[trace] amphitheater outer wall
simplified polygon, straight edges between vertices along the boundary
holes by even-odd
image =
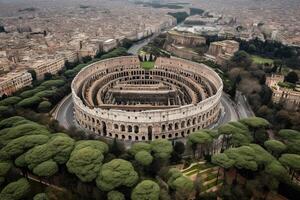
[[[184,72],[188,76],[192,77],[196,74],[209,80],[216,89],[215,94],[203,100],[196,104],[190,104],[176,108],[172,108],[164,110],[148,110],[137,112],[112,109],[90,108],[84,104],[82,100],[78,95],[78,91],[87,77],[92,77],[101,72],[103,76],[117,70],[136,69],[140,64],[137,56],[127,56],[109,59],[94,63],[82,69],[74,79],[72,83],[72,95],[74,106],[74,114],[76,123],[79,127],[95,134],[109,138],[115,138],[124,140],[135,141],[151,140],[160,138],[173,139],[185,137],[189,134],[200,129],[208,128],[218,120],[220,112],[220,101],[222,93],[223,85],[222,81],[218,75],[211,69],[203,64],[196,63],[178,58],[158,58],[155,63],[155,69],[167,69],[178,72]]]

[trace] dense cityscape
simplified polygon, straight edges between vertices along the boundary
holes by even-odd
[[[300,192],[300,2],[296,0],[188,0],[181,1],[157,0],[0,0],[0,200],[123,200],[127,199],[136,200],[236,200],[259,199],[275,200],[298,199]]]

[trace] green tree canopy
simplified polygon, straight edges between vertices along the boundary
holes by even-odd
[[[285,78],[285,81],[295,84],[298,80],[299,82],[299,79],[298,74],[294,71],[290,71],[292,72],[289,72]]]
[[[51,102],[47,101],[41,101],[43,102],[39,103],[38,107],[38,111],[41,112],[46,112],[50,111],[50,110],[52,106]]]
[[[251,66],[252,62],[252,60],[250,56],[247,52],[243,51],[239,51],[234,54],[234,55],[231,59],[231,60],[233,67],[240,67],[247,68]]]
[[[154,153],[154,157],[162,159],[166,159],[169,158],[173,150],[173,148],[171,142],[165,139],[157,139],[151,142],[151,144],[152,152]]]
[[[65,81],[60,79],[56,79],[58,80],[49,80],[42,83],[41,86],[43,86],[47,88],[54,87],[59,87],[64,85],[65,83]]]
[[[91,148],[99,150],[102,154],[103,154],[107,153],[109,148],[107,144],[101,141],[93,140],[83,140],[76,142],[76,144],[74,150],[75,151],[79,150],[86,147],[91,147]]]
[[[47,143],[42,145],[36,146],[25,153],[25,160],[27,164],[29,169],[33,169],[34,168],[41,163],[48,160],[52,159],[59,164],[63,164],[67,162],[74,147],[74,140],[71,138],[63,136],[55,136],[50,139]]]
[[[212,163],[217,165],[225,169],[229,169],[230,168],[234,165],[235,161],[231,159],[224,153],[219,153],[221,154],[216,154],[212,156]]]
[[[159,200],[159,198],[160,188],[158,184],[153,181],[149,180],[145,180],[141,182],[133,189],[131,196],[131,199],[134,200]]]
[[[282,154],[282,155],[279,159],[280,162],[285,166],[286,166],[291,169],[296,170],[300,170],[300,155],[294,154]]]
[[[14,126],[15,123],[21,121],[21,120],[25,120],[25,118],[20,116],[15,116],[13,117],[9,117],[11,118],[4,119],[1,121],[0,122],[0,129],[8,128]]]
[[[7,106],[14,105],[21,101],[22,99],[22,98],[14,96],[10,97],[9,97],[5,99],[0,101],[0,106]]]
[[[246,169],[254,171],[256,171],[258,166],[257,165],[256,161],[255,152],[251,147],[247,146],[242,146],[240,147],[227,149],[224,153],[231,159],[235,161],[234,166],[239,169]]]
[[[268,150],[268,151],[274,155],[275,153],[275,155],[279,155],[286,150],[286,145],[280,141],[271,139],[272,140],[267,140],[264,144],[264,145]]]
[[[272,162],[265,167],[265,172],[270,175],[275,177],[280,180],[281,179],[285,179],[283,178],[287,177],[288,172],[287,171],[283,166],[281,163],[276,160],[273,160]]]
[[[295,130],[289,129],[281,129],[278,133],[277,135],[281,138],[285,140],[300,140],[300,132]]]
[[[43,126],[36,123],[26,123],[24,124],[19,125],[9,128],[7,132],[3,134],[0,134],[0,144],[6,145],[8,143],[12,140],[18,138],[22,136],[29,135],[47,135],[51,133]]]
[[[42,100],[40,97],[36,96],[31,96],[33,97],[29,97],[22,100],[17,104],[19,107],[28,108],[32,108],[38,105]]]
[[[49,136],[45,135],[27,135],[12,140],[5,146],[0,150],[0,156],[4,158],[10,159],[10,158],[18,156],[21,154],[22,154],[31,148],[38,145],[44,144],[49,140]]]
[[[12,166],[13,165],[9,162],[0,161],[0,177],[5,177],[7,173],[8,173]]]
[[[43,162],[38,165],[33,169],[33,173],[41,177],[49,177],[53,175],[58,172],[58,167],[57,163],[52,160],[48,160],[48,161]]]
[[[108,192],[107,196],[107,200],[125,200],[125,196],[120,192],[114,190],[109,192]]]
[[[50,200],[47,194],[45,193],[38,193],[40,194],[36,194],[33,199],[34,200]]]
[[[144,151],[151,152],[151,145],[147,143],[141,142],[137,143],[134,143],[129,150],[129,153],[133,155],[133,156],[140,151]]]
[[[188,136],[188,141],[192,143],[193,144],[204,144],[211,143],[213,140],[211,136],[207,133],[202,131],[197,132],[193,133]]]
[[[250,118],[246,118],[239,121],[241,122],[249,127],[249,128],[254,129],[265,128],[269,127],[270,124],[266,119],[258,117],[248,117]]]
[[[89,182],[94,180],[97,176],[100,170],[102,163],[104,157],[101,151],[92,147],[87,146],[87,147],[76,149],[73,151],[69,160],[66,165],[67,165],[68,170],[70,173],[74,173],[81,181],[85,182]]]
[[[120,186],[132,187],[138,180],[138,175],[136,171],[134,169],[131,163],[125,160],[121,159],[115,159],[107,163],[103,164],[97,178],[96,177],[96,182],[99,189],[103,191],[109,191]]]
[[[17,181],[9,183],[1,192],[0,195],[1,198],[0,199],[8,199],[17,200],[22,199],[28,194],[30,190],[30,186],[28,181],[24,178],[22,178]]]
[[[146,166],[150,165],[152,163],[153,159],[152,155],[149,152],[145,151],[139,151],[139,152],[135,154],[135,160],[137,160],[141,165]]]

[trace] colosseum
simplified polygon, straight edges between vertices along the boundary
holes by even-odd
[[[203,64],[196,63],[178,58],[157,58],[154,64],[154,68],[150,70],[142,69],[138,56],[126,56],[116,58],[108,59],[91,64],[79,72],[72,82],[72,96],[74,104],[74,112],[76,124],[88,132],[109,138],[116,138],[128,141],[135,141],[152,140],[160,138],[175,139],[184,137],[197,130],[210,127],[217,121],[220,115],[220,102],[223,86],[222,80],[213,70]]]

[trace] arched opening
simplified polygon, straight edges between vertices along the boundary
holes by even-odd
[[[191,121],[190,118],[187,122],[187,126],[190,126],[191,125]]]
[[[107,132],[106,124],[103,120],[102,122],[102,130],[103,134],[105,134],[106,136]]]
[[[148,126],[148,140],[152,140],[152,128],[153,130],[152,126]]]
[[[145,140],[145,136],[142,136],[142,140]]]
[[[181,128],[184,128],[185,126],[185,121],[182,121],[181,124]]]
[[[135,125],[134,128],[134,133],[138,133],[139,131],[139,127]]]
[[[122,135],[122,139],[125,139],[125,135]]]
[[[130,136],[127,137],[129,138],[127,139],[132,140],[132,137]]]
[[[121,125],[120,128],[121,126],[121,131],[124,132],[125,130],[125,125]]]
[[[196,118],[193,118],[193,122],[192,122],[194,126],[196,123]]]
[[[168,138],[172,138],[172,134],[170,134],[169,133]]]
[[[118,124],[114,124],[114,129],[118,129],[119,128]]]
[[[165,132],[166,128],[166,125],[163,124],[162,127],[162,132]]]
[[[178,130],[179,128],[179,124],[177,123],[175,123],[175,130]]]
[[[173,128],[173,124],[169,124],[168,127],[168,131],[171,131]]]
[[[132,132],[132,126],[130,124],[128,127],[128,132]]]
[[[138,141],[139,139],[137,135],[135,138],[135,141]]]

